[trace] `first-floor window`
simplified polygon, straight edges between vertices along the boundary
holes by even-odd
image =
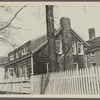
[[[20,77],[20,67],[17,67],[16,70],[16,76],[19,77]]]
[[[78,70],[78,63],[73,63],[74,69]]]
[[[92,63],[91,64],[92,67],[96,67],[96,63],[94,62]]]
[[[14,76],[14,68],[8,68],[8,76]]]

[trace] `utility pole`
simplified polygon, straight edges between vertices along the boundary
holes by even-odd
[[[55,45],[55,41],[54,28],[54,22],[53,9],[53,5],[47,5],[45,6],[46,10],[46,19],[47,29],[47,33],[48,45],[49,59],[49,71],[52,72],[56,71],[56,66],[57,68],[56,63],[56,58]]]

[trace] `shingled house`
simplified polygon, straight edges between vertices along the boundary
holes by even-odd
[[[42,36],[34,40],[31,40],[21,46],[8,54],[8,57],[9,61],[5,66],[5,74],[6,78],[13,76],[17,78],[19,78],[21,76],[25,79],[23,80],[29,79],[32,71],[33,71],[34,75],[40,74],[42,73],[46,73],[47,71],[47,67],[49,63],[48,47],[47,42],[47,36],[45,35],[43,36]],[[80,67],[85,67],[86,65],[85,53],[84,52],[86,48],[88,48],[89,45],[80,37],[71,29],[72,40],[73,54],[73,62],[74,60],[73,64],[75,69],[82,68]],[[62,54],[62,48],[61,33],[61,29],[59,29],[55,31],[55,33],[56,41],[55,39],[56,45],[56,51],[58,58],[59,60],[59,58]],[[33,65],[33,70],[32,68]]]
[[[100,67],[100,37],[96,37],[95,34],[95,30],[96,29],[93,28],[89,29],[89,40],[86,42],[90,45],[89,48],[84,52],[86,52],[87,60],[87,66],[91,67],[92,66],[98,66],[99,65]]]

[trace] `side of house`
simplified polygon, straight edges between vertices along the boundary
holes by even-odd
[[[89,40],[86,42],[90,45],[89,48],[85,51],[87,58],[87,66],[91,67],[92,66],[100,66],[100,37],[95,37],[95,30],[96,29],[93,28],[89,29]]]
[[[0,79],[4,78],[5,74],[5,65],[8,61],[8,57],[0,57]]]

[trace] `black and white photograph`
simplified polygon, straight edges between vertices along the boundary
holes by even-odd
[[[88,95],[92,96],[94,95],[100,96],[100,2],[0,2],[0,95],[21,95],[25,96],[26,95],[30,96],[39,95],[46,96],[50,95],[55,96],[59,95],[66,96],[70,95],[73,96],[77,95],[84,96],[82,95],[88,96]]]

